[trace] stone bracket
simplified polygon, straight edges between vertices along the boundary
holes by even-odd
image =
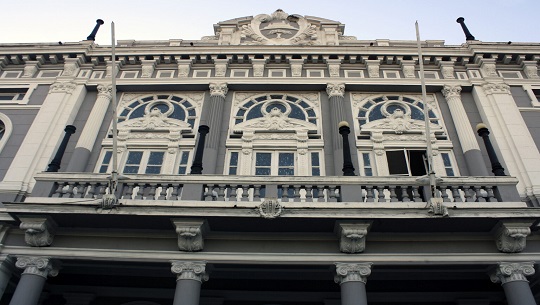
[[[336,221],[335,231],[338,235],[340,239],[340,251],[344,253],[362,253],[365,249],[365,243],[367,234],[372,224],[372,221],[357,221],[353,222],[341,221]]]
[[[493,231],[496,239],[496,243],[498,250],[504,253],[516,253],[520,252],[524,250],[526,246],[526,239],[531,233],[530,226],[534,223],[531,221],[500,221],[497,225]]]
[[[35,247],[41,247],[50,246],[53,241],[57,226],[53,219],[48,216],[26,216],[22,217],[19,217],[20,222],[21,220],[20,229],[25,230],[25,242],[29,245]]]
[[[206,220],[194,219],[172,219],[172,223],[173,223],[176,229],[176,233],[178,234],[178,244],[179,250],[189,252],[202,251],[204,246],[204,234],[209,231],[208,225]]]

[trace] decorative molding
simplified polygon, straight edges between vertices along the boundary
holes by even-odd
[[[141,77],[144,78],[151,78],[154,72],[156,66],[157,60],[141,60]]]
[[[344,97],[345,91],[345,84],[343,83],[328,83],[327,86],[326,91],[328,95],[330,98],[336,96],[340,97]]]
[[[510,94],[510,88],[511,87],[506,84],[502,83],[483,83],[482,88],[486,94],[490,95],[495,94]]]
[[[252,59],[252,61],[253,73],[254,77],[263,77],[266,63],[266,59]]]
[[[208,276],[205,269],[206,265],[206,261],[171,261],[172,266],[171,269],[172,273],[177,274],[177,280],[193,280],[201,282],[208,280]]]
[[[415,70],[416,68],[416,61],[414,60],[402,60],[401,63],[402,70],[405,78],[416,78]]]
[[[272,219],[276,218],[280,216],[283,210],[283,209],[279,202],[276,198],[266,198],[256,209],[260,216],[267,219]]]
[[[371,273],[371,269],[372,263],[361,263],[357,264],[351,263],[336,263],[336,274],[334,278],[334,282],[341,284],[348,282],[361,282],[366,284],[367,278]]]
[[[110,100],[112,97],[112,86],[107,84],[100,84],[97,86],[98,96],[99,97],[104,97]]]
[[[215,77],[225,77],[226,75],[228,64],[228,59],[215,59],[214,68],[215,66]]]
[[[358,222],[345,222],[338,221],[336,224],[336,230],[338,235],[340,239],[340,251],[344,253],[362,253],[365,249],[365,243],[367,234],[372,224],[372,221]]]
[[[190,71],[192,63],[189,61],[184,62],[182,61],[183,62],[178,62],[178,77],[181,78],[185,78],[189,76]]]
[[[369,78],[379,78],[380,76],[380,61],[378,60],[366,60],[365,62],[367,66],[368,74]]]
[[[444,85],[444,87],[441,91],[446,99],[451,98],[461,98],[461,95],[462,87],[458,85]]]
[[[523,69],[528,79],[536,79],[540,78],[540,77],[538,74],[538,66],[536,61],[524,61],[523,64]]]
[[[50,86],[49,90],[49,94],[52,93],[63,93],[70,94],[76,89],[77,85],[76,83],[72,82],[55,82]]]
[[[19,217],[20,221],[21,221],[20,228],[21,229],[25,230],[25,242],[29,245],[35,247],[43,247],[50,246],[53,241],[57,225],[50,217]]]
[[[22,274],[30,274],[40,276],[46,279],[48,275],[49,276],[54,277],[58,275],[59,269],[58,262],[49,257],[39,257],[25,256],[16,257],[18,258],[15,264],[16,267],[24,270]]]
[[[530,227],[533,223],[525,222],[512,222],[500,221],[495,229],[495,233],[496,243],[498,250],[505,253],[518,253],[524,250],[526,246],[526,239],[531,233]]]
[[[500,283],[503,285],[510,282],[519,281],[523,281],[528,282],[527,277],[535,274],[534,262],[523,262],[517,263],[501,262],[496,268],[490,275],[490,278],[493,283]]]
[[[496,66],[495,61],[497,60],[488,58],[489,59],[481,59],[480,66],[482,72],[484,76],[485,77],[499,77],[499,76],[496,71]]]
[[[205,220],[189,219],[172,219],[172,223],[173,223],[176,229],[176,233],[178,234],[178,246],[181,251],[189,252],[202,251],[204,247],[204,235],[208,230],[208,226]]]
[[[304,59],[289,59],[289,61],[291,69],[291,76],[294,77],[301,77],[302,75]]]
[[[213,96],[219,96],[223,98],[225,98],[228,92],[228,90],[227,83],[210,83],[209,85],[210,95]]]
[[[444,79],[455,79],[454,71],[455,72],[454,66],[454,62],[452,61],[444,61],[446,62],[441,61],[440,63],[439,61],[439,67],[440,65],[442,76],[443,74]]]

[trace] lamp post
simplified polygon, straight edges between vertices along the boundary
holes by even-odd
[[[475,40],[475,38],[470,32],[464,22],[465,19],[462,17],[460,17],[455,21],[460,24],[468,42],[470,40]]]
[[[350,149],[348,137],[350,133],[350,129],[349,124],[345,121],[343,121],[338,124],[339,132],[342,136],[343,140],[343,167],[342,171],[344,176],[355,176],[355,170],[353,166]]]
[[[61,161],[68,143],[70,136],[76,131],[76,127],[72,125],[67,125],[65,128],[65,134],[63,139],[55,155],[55,156],[51,162],[48,166],[46,172],[57,172],[60,168]]]
[[[491,142],[489,136],[490,133],[486,125],[480,122],[477,126],[477,131],[479,136],[483,138],[490,162],[491,162],[492,170],[495,176],[506,176],[504,169],[500,163],[498,159],[497,155]]]
[[[95,41],[95,37],[99,29],[100,25],[104,24],[104,21],[100,19],[97,19],[96,22],[96,24],[90,35],[87,38],[87,40],[90,40]]]
[[[199,135],[199,139],[197,145],[195,156],[193,163],[191,167],[191,173],[189,174],[202,174],[203,166],[202,162],[203,160],[204,148],[205,138],[209,131],[209,126],[205,125],[200,125],[198,131]]]

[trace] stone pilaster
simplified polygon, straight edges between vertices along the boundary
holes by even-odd
[[[527,276],[531,276],[535,273],[534,262],[511,263],[505,262],[500,262],[490,276],[493,283],[501,283],[507,299],[508,305],[536,305],[532,292],[528,283]]]
[[[367,281],[367,277],[371,274],[371,263],[361,263],[357,264],[343,263],[336,263],[336,271],[335,282],[340,284],[341,292],[341,305],[367,305],[367,296],[365,286]]]
[[[342,175],[340,170],[343,166],[343,158],[342,154],[343,148],[343,144],[339,135],[338,124],[343,121],[347,121],[344,96],[345,90],[345,84],[341,83],[329,83],[327,86],[326,91],[329,97],[330,103],[330,111],[331,131],[332,145],[334,156],[334,166],[335,170],[334,175]]]
[[[173,305],[199,305],[201,283],[208,280],[208,276],[205,269],[206,267],[206,262],[198,261],[172,261],[171,271],[177,275],[177,282]]]
[[[44,285],[48,276],[57,276],[58,272],[57,262],[48,257],[31,257],[23,256],[17,258],[16,267],[24,269],[14,294],[9,305],[37,305]]]
[[[25,230],[25,242],[29,245],[33,247],[44,247],[49,246],[53,243],[54,236],[56,229],[56,223],[50,217],[44,216],[42,217],[19,217],[20,221],[21,221],[20,228],[21,229]]]
[[[92,150],[99,133],[100,128],[104,122],[105,117],[109,107],[112,97],[112,86],[101,84],[97,86],[98,95],[91,112],[82,131],[67,168],[67,172],[83,172],[85,169]]]
[[[477,139],[471,126],[461,99],[461,94],[462,88],[458,85],[445,85],[442,92],[446,99],[453,119],[454,123],[469,172],[470,175],[475,176],[489,176],[488,172],[483,159]]]
[[[212,174],[217,174],[216,170],[217,158],[220,153],[224,155],[224,145],[220,145],[220,141],[221,131],[223,127],[224,109],[225,99],[228,92],[228,88],[226,83],[209,83],[210,97],[210,101],[208,109],[207,124],[210,128],[210,131],[207,136],[205,143],[205,153],[203,157],[203,162],[205,170],[205,173]],[[227,119],[228,115],[226,115]]]

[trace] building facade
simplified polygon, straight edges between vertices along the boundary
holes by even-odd
[[[135,305],[252,305],[455,304],[530,305],[540,298],[539,276],[535,272],[540,256],[540,238],[537,223],[540,212],[540,79],[538,71],[540,43],[493,43],[470,39],[458,46],[448,46],[441,40],[422,41],[427,98],[422,98],[417,41],[363,40],[344,35],[343,23],[312,16],[290,15],[279,9],[273,13],[227,20],[214,25],[214,35],[197,40],[142,41],[118,40],[114,62],[110,46],[100,46],[89,40],[73,43],[0,44],[0,171],[1,229],[0,304]],[[432,190],[427,179],[427,159],[432,159],[436,185]],[[110,184],[116,152],[119,180]],[[486,125],[480,138],[476,129],[480,122]],[[112,74],[117,78],[116,92],[112,92]],[[117,137],[113,140],[113,119],[117,124]],[[202,164],[202,174],[194,173]]]

